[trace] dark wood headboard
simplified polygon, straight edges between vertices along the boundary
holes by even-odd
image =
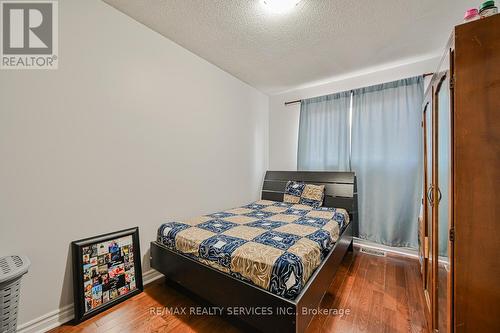
[[[353,230],[354,236],[358,236],[357,195],[357,186],[355,173],[351,172],[327,172],[305,171],[267,171],[265,177],[262,190],[262,199],[277,201],[283,201],[284,192],[287,181],[292,180],[312,184],[325,185],[325,197],[323,205],[327,207],[342,208],[346,209],[350,214],[353,225]]]

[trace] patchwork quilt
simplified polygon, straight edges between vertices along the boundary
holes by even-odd
[[[170,222],[162,224],[158,230],[157,241],[169,248],[209,266],[260,287],[282,297],[294,300],[315,270],[334,245],[343,229],[350,221],[346,210],[326,207],[314,208],[307,205],[261,200],[244,206],[179,222]]]

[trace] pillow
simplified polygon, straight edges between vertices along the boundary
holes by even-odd
[[[288,181],[285,190],[283,202],[287,203],[298,204],[303,204],[311,206],[316,208],[322,206],[324,195],[325,185],[316,185],[301,183],[303,182]]]
[[[321,207],[323,203],[324,195],[325,185],[318,185],[306,184],[303,191],[302,196],[301,194],[300,204],[308,205],[316,208]]]
[[[286,185],[285,190],[283,202],[287,203],[298,204],[300,201],[300,199],[305,187],[304,183],[292,181],[288,181]]]

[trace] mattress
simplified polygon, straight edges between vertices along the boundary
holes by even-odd
[[[342,231],[349,222],[349,216],[346,210],[326,207],[314,208],[310,206],[263,200],[243,206],[182,221],[175,221],[162,224],[158,230],[157,241],[172,250],[180,253],[211,267],[288,299],[295,299],[311,276],[334,245]]]

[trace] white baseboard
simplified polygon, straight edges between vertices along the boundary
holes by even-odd
[[[419,258],[417,249],[410,248],[404,247],[392,247],[358,238],[355,237],[353,242],[354,246],[367,248],[379,250],[408,257],[415,258]]]
[[[59,326],[73,319],[74,317],[74,309],[73,304],[69,304],[58,309],[50,312],[32,320],[17,326],[17,333],[42,333]],[[153,269],[151,269],[144,273],[143,274],[143,284],[146,285],[162,277],[164,275]]]
[[[74,317],[73,303],[48,313],[32,320],[17,327],[17,332],[22,333],[40,333],[45,332],[51,329],[59,326],[73,319]]]
[[[164,275],[159,272],[153,269],[151,269],[149,270],[143,274],[143,284],[146,285],[162,277]]]

